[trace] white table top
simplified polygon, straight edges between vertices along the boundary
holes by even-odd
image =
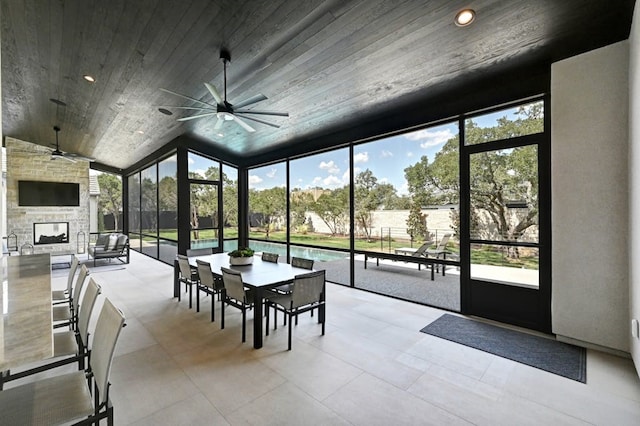
[[[236,270],[242,273],[243,283],[249,287],[265,287],[272,286],[291,281],[297,275],[308,273],[312,271],[302,268],[294,267],[289,264],[278,262],[278,263],[263,261],[260,256],[254,256],[254,261],[252,265],[229,265],[229,257],[227,253],[217,253],[210,255],[190,257],[189,260],[190,265],[196,267],[196,259],[207,262],[211,265],[212,272],[217,275],[222,275],[221,267]]]
[[[0,261],[0,267],[2,279],[2,291],[0,291],[0,306],[2,310],[2,322],[0,322],[0,372],[14,367],[53,356],[51,270],[50,255],[47,253],[21,256],[4,256]]]

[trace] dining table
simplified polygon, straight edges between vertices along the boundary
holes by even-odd
[[[265,291],[293,281],[296,276],[312,272],[307,269],[295,267],[288,263],[263,261],[260,256],[254,255],[253,263],[246,265],[230,265],[228,253],[215,253],[213,254],[189,257],[189,264],[193,267],[197,266],[196,259],[209,263],[213,274],[222,277],[222,267],[239,271],[242,275],[242,279],[245,287],[253,289],[254,321],[253,320],[254,348],[259,350],[263,345],[263,300]],[[176,298],[180,291],[179,268],[176,261],[174,268],[174,295]],[[325,318],[324,303],[319,306],[318,322]]]
[[[12,368],[32,362],[52,357],[54,353],[53,342],[52,309],[51,266],[50,253],[39,254],[12,256],[3,256],[0,260],[0,266],[2,281],[2,289],[0,293],[0,306],[2,310],[2,320],[0,324],[0,371],[4,375]]]

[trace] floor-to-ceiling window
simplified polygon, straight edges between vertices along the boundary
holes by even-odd
[[[238,172],[237,168],[224,164],[223,163],[222,170],[223,200],[222,217],[223,251],[232,251],[238,247]]]
[[[158,258],[163,261],[169,263],[173,262],[177,254],[177,155],[173,155],[168,158],[158,163]]]
[[[277,253],[286,258],[287,223],[286,219],[287,197],[286,192],[287,176],[286,163],[282,162],[249,170],[249,192],[248,196],[249,206],[249,235],[251,242],[251,247],[259,251],[267,251]]]
[[[221,245],[219,236],[220,230],[220,197],[221,193],[220,182],[220,162],[204,157],[193,152],[188,152],[190,195],[190,245],[191,249],[204,248],[212,248],[216,252]]]

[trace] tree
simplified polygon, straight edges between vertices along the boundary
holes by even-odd
[[[399,199],[396,193],[396,189],[390,183],[379,183],[377,179],[369,169],[357,174],[354,181],[354,194],[355,210],[354,215],[357,227],[364,235],[368,241],[372,239],[373,217],[373,211],[383,208],[392,209],[398,204]]]
[[[278,219],[284,218],[286,211],[286,191],[284,187],[275,187],[258,191],[252,188],[249,193],[249,201],[251,212],[260,214],[262,217],[261,225],[265,228],[266,239],[269,239],[271,229]]]
[[[346,234],[347,228],[349,221],[349,186],[335,189],[329,192],[323,192],[318,198],[316,202],[311,205],[313,211],[320,217],[330,230],[332,236],[340,234]]]
[[[427,217],[428,216],[422,213],[420,205],[415,203],[411,205],[406,223],[407,225],[407,231],[410,236],[412,241],[420,240],[424,241],[428,239]]]
[[[223,173],[223,226],[227,226],[238,227],[238,194],[237,181],[230,179],[227,175]]]
[[[97,176],[98,183],[100,188],[100,193],[98,201],[99,210],[102,216],[106,214],[112,214],[114,218],[114,229],[118,231],[119,227],[118,219],[122,209],[122,183],[120,178],[114,175],[107,173],[102,173]]]
[[[309,225],[307,222],[306,212],[314,202],[312,194],[306,191],[296,188],[291,191],[290,198],[290,228],[299,232],[305,233],[309,229]]]
[[[537,153],[535,144],[521,147],[472,154],[470,158],[471,224],[472,236],[479,237],[481,218],[486,217],[492,224],[497,235],[487,236],[516,242],[532,226],[537,224],[538,208],[538,186]],[[424,156],[418,163],[405,169],[405,176],[414,202],[422,205],[454,203],[459,203],[458,151],[459,139],[457,136],[447,141],[432,163]],[[468,144],[475,144],[534,133],[542,131],[543,117],[542,103],[529,106],[519,108],[513,120],[503,117],[497,120],[497,125],[492,127],[480,127],[472,119],[465,122],[465,139]],[[527,207],[519,209],[511,208],[514,204]],[[456,211],[454,214],[454,224],[459,222]],[[517,256],[517,251],[511,251],[510,255]]]

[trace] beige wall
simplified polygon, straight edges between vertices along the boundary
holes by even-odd
[[[628,238],[629,228],[628,205],[628,73],[629,41],[624,41],[555,63],[552,67],[551,91],[552,181],[552,329],[558,336],[617,351],[629,352],[629,308]],[[598,212],[608,212],[605,221]]]
[[[26,242],[33,244],[33,222],[69,222],[69,244],[35,245],[35,252],[76,251],[77,234],[80,230],[84,231],[88,239],[89,221],[89,167],[87,162],[81,161],[74,163],[64,160],[51,160],[50,152],[47,148],[31,143],[7,137],[6,141],[7,155],[7,228],[9,233],[13,231],[17,235],[19,247]],[[18,180],[34,180],[58,182],[80,183],[80,207],[19,207],[18,202]]]
[[[629,187],[630,191],[629,214],[630,229],[629,248],[629,276],[630,324],[632,319],[640,320],[640,261],[640,203],[640,8],[636,4],[630,38],[629,95],[630,104],[629,111],[629,137],[630,141],[629,158]],[[629,332],[630,347],[632,356],[640,376],[640,339],[636,331],[635,335]]]

